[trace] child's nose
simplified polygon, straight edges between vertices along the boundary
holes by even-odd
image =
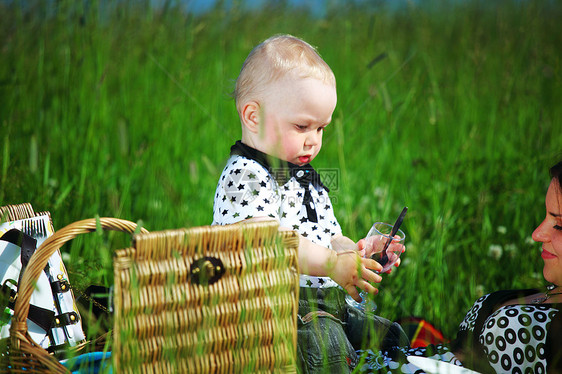
[[[305,145],[314,146],[318,145],[321,140],[322,134],[322,132],[314,131],[310,131],[306,139]]]

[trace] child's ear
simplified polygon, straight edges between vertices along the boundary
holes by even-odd
[[[250,101],[242,106],[241,118],[243,125],[250,131],[257,134],[259,130],[260,118],[260,105],[254,101]]]

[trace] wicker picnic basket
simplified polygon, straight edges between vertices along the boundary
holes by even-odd
[[[9,337],[4,339],[0,340],[0,372],[15,373],[68,373],[67,369],[52,355],[32,340],[28,333],[27,320],[30,304],[30,299],[34,288],[34,284],[45,267],[50,256],[65,243],[79,235],[96,231],[98,222],[103,230],[115,230],[133,234],[137,228],[137,223],[115,218],[100,218],[98,219],[88,219],[75,222],[57,231],[42,244],[33,254],[25,270],[18,288],[18,294],[15,305]],[[21,204],[17,206],[6,206],[1,213],[8,212],[8,219],[21,219],[36,216],[30,204]],[[82,347],[72,347],[77,351]],[[140,232],[147,232],[144,228]]]
[[[279,231],[277,222],[266,221],[222,226],[207,226],[134,235],[133,248],[118,250],[114,261],[115,282],[114,301],[113,369],[119,373],[145,373],[192,372],[209,373],[236,372],[296,372],[296,351],[299,278],[297,261],[298,237],[294,231]]]

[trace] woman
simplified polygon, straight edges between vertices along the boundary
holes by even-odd
[[[545,292],[534,289],[498,291],[484,296],[477,300],[469,311],[460,325],[456,339],[447,346],[440,345],[416,349],[396,348],[386,352],[366,352],[367,363],[361,371],[395,369],[399,372],[420,372],[416,366],[407,363],[406,356],[415,355],[430,357],[470,368],[482,373],[562,373],[562,293],[562,160],[550,169],[551,181],[545,199],[546,217],[532,234],[533,240],[542,243],[543,277],[551,284]]]

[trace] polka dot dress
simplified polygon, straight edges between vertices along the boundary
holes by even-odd
[[[459,326],[459,334],[470,332],[476,334],[476,338],[492,369],[497,373],[541,373],[552,372],[553,368],[549,368],[548,363],[547,344],[551,344],[552,352],[559,352],[560,348],[554,341],[559,341],[561,331],[552,331],[551,326],[552,321],[560,318],[559,309],[559,304],[541,304],[533,305],[525,304],[504,306],[485,316],[488,310],[498,303],[496,294],[490,294],[479,298],[468,312]],[[449,349],[448,345],[439,345],[428,348],[421,348],[409,349],[402,346],[386,352],[362,351],[365,364],[360,372],[424,373],[419,368],[407,362],[407,356],[424,356],[462,366],[462,364]],[[514,290],[509,297],[513,298],[520,293]],[[484,320],[480,327],[479,320]],[[550,333],[551,341],[547,340]],[[478,327],[480,331],[474,331]]]
[[[523,373],[546,373],[546,342],[549,324],[559,311],[551,304],[530,305],[524,304],[522,305],[511,305],[500,308],[487,318],[481,331],[478,336],[478,340],[488,358],[489,363],[496,372]],[[473,329],[475,319],[483,304],[489,295],[485,295],[476,302],[461,324],[460,329]]]
[[[229,224],[255,217],[269,217],[278,220],[281,226],[295,230],[310,241],[331,249],[331,240],[334,235],[341,234],[341,228],[334,214],[331,201],[326,190],[323,186],[308,185],[311,200],[308,211],[304,203],[305,188],[293,177],[281,184],[272,172],[255,160],[239,155],[232,155],[228,161],[219,179],[214,198],[213,219],[213,224]],[[330,277],[316,277],[301,275],[300,285],[304,287],[334,287],[338,286]],[[310,204],[312,204],[317,218],[317,223],[310,220]]]

